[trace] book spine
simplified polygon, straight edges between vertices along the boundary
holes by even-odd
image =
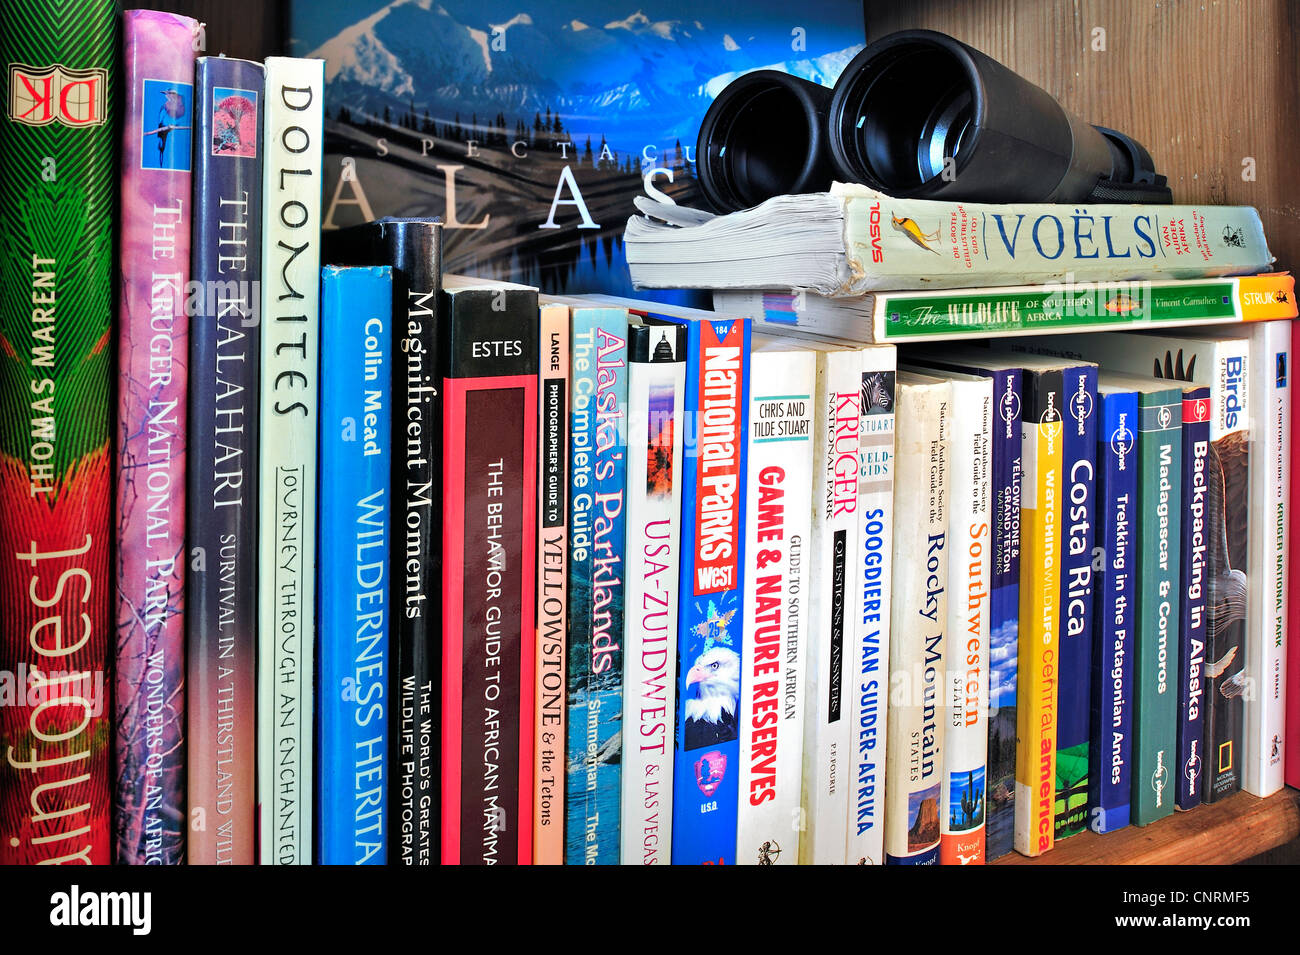
[[[1300,600],[1288,599],[1288,626],[1286,640],[1286,669],[1285,684],[1289,691],[1286,695],[1286,707],[1284,731],[1284,784],[1300,789]],[[1295,422],[1300,420],[1300,389],[1290,387],[1291,436],[1294,444]],[[1300,521],[1289,519],[1287,528],[1289,552],[1295,552],[1300,545]],[[1300,468],[1292,467],[1290,473],[1288,512],[1291,502],[1300,500]],[[1300,353],[1300,322],[1291,321],[1291,358]],[[1288,586],[1291,580],[1291,569],[1295,566],[1288,561]]]
[[[1209,615],[1205,673],[1204,751],[1208,760],[1203,778],[1202,801],[1209,804],[1241,790],[1246,646],[1249,630],[1250,581],[1257,573],[1250,537],[1249,514],[1256,480],[1250,464],[1249,446],[1258,439],[1257,428],[1249,423],[1249,410],[1256,385],[1251,362],[1252,345],[1247,339],[1226,339],[1215,342],[1211,375],[1211,443],[1207,465],[1209,544],[1207,563]]]
[[[1059,693],[1058,679],[1060,591],[1063,555],[1061,531],[1064,427],[1061,409],[1066,402],[1062,372],[1034,372],[1025,370],[1022,440],[1025,479],[1022,486],[1021,515],[1022,562],[1019,623],[1016,777],[1014,848],[1023,855],[1036,856],[1051,849],[1054,839],[1056,739]]]
[[[940,803],[940,862],[948,866],[985,863],[985,808],[988,731],[988,674],[989,600],[991,573],[991,520],[990,447],[992,427],[992,381],[982,378],[952,381],[951,449],[948,488],[948,568],[949,590],[947,622],[948,663],[945,670],[942,797]]]
[[[805,715],[803,805],[806,816],[800,839],[800,863],[822,865],[844,864],[847,857],[850,792],[851,701],[846,695],[855,684],[845,680],[845,661],[851,663],[857,614],[859,551],[858,475],[860,460],[862,349],[845,349],[819,352],[816,396],[809,616],[814,636],[809,645],[806,682],[808,707]]]
[[[950,465],[951,389],[947,384],[919,385],[899,382],[896,417],[899,439],[896,450],[894,493],[895,536],[892,581],[890,661],[891,692],[887,717],[885,813],[885,861],[889,864],[918,865],[939,863],[944,721],[941,715],[947,613],[948,541],[947,485]]]
[[[190,269],[192,131],[194,122],[194,19],[165,13],[133,9],[124,13],[123,28],[126,98],[122,159],[117,441],[116,550],[115,792],[114,797],[115,860],[118,864],[182,864],[185,860],[185,642],[184,625],[186,396],[188,375],[188,318],[185,305]]]
[[[1074,332],[1220,324],[1295,317],[1294,278],[1287,273],[1200,281],[1153,282],[1087,282],[1075,275],[1078,284],[1004,288],[881,293],[864,299],[863,311],[871,310],[874,341],[911,342],[1059,332]],[[817,326],[806,320],[801,326],[815,331]]]
[[[1252,332],[1251,371],[1255,389],[1250,408],[1256,432],[1252,450],[1252,505],[1250,509],[1251,562],[1257,570],[1250,575],[1252,603],[1247,616],[1253,617],[1246,644],[1246,670],[1248,685],[1253,681],[1253,693],[1244,694],[1244,763],[1241,784],[1243,790],[1261,797],[1270,795],[1283,787],[1283,755],[1285,732],[1285,646],[1288,598],[1287,589],[1288,554],[1286,546],[1289,512],[1290,435],[1289,430],[1289,327],[1280,321],[1256,325]]]
[[[443,864],[531,864],[532,857],[535,619],[536,466],[538,315],[535,291],[488,288],[443,295],[446,368],[444,395],[443,678],[441,851]]]
[[[1137,602],[1134,693],[1132,822],[1143,827],[1173,812],[1175,791],[1172,775],[1176,770],[1176,732],[1178,701],[1178,658],[1179,636],[1178,601],[1181,555],[1177,540],[1181,527],[1181,390],[1165,390],[1141,395],[1139,417],[1138,565],[1141,569]]]
[[[1178,775],[1175,797],[1175,809],[1187,810],[1199,805],[1204,764],[1204,684],[1208,583],[1206,579],[1208,536],[1206,517],[1208,484],[1206,478],[1211,416],[1210,387],[1198,386],[1184,389],[1182,403],[1182,512],[1181,603],[1179,666],[1179,711],[1177,727]]]
[[[539,490],[537,560],[537,605],[535,739],[534,864],[561,866],[564,862],[564,783],[566,775],[566,648],[568,617],[568,476],[570,389],[570,319],[568,306],[547,304],[541,307],[539,333]]]
[[[1088,822],[1087,807],[1091,698],[1093,591],[1093,553],[1096,495],[1097,367],[1088,365],[1068,369],[1065,376],[1067,414],[1063,438],[1062,559],[1061,564],[1058,673],[1059,685],[1054,842],[1086,830]]]
[[[617,308],[574,308],[570,355],[573,379],[571,421],[568,688],[568,766],[566,800],[566,864],[618,864],[620,848],[621,712],[623,701],[623,557],[625,546],[626,415],[627,385],[626,353],[627,313]]]
[[[858,590],[853,639],[847,662],[850,714],[850,753],[848,841],[846,857],[849,864],[882,864],[884,860],[884,789],[887,746],[888,672],[890,645],[895,433],[896,349],[891,346],[864,349],[861,375],[858,492],[858,530],[860,559],[856,569]]]
[[[1023,471],[1022,448],[1022,372],[1019,368],[985,372],[992,377],[995,414],[991,445],[993,511],[991,588],[989,600],[989,725],[986,776],[986,860],[991,861],[1012,851],[1012,835],[1014,827],[1017,651],[1019,613],[1021,505]]]
[[[327,266],[322,270],[320,334],[321,376],[331,384],[320,393],[320,469],[331,478],[320,487],[319,534],[330,546],[323,548],[319,563],[319,636],[316,723],[316,861],[320,864],[386,864],[388,839],[386,792],[391,768],[387,736],[390,615],[388,598],[391,525],[392,268]]]
[[[408,865],[433,865],[439,858],[438,692],[440,685],[438,646],[441,628],[442,452],[442,400],[439,343],[442,225],[433,221],[383,225],[388,250],[383,261],[393,264],[393,372],[391,506],[401,525],[394,533],[391,614],[392,686],[395,697],[390,709],[389,745],[393,761],[388,797],[389,860]]]
[[[315,607],[319,303],[323,60],[271,57],[266,60],[262,215],[261,362],[259,485],[258,633],[277,636],[260,642],[258,670],[258,782],[260,862],[264,864],[311,864],[314,826],[312,805]]]
[[[117,4],[108,0],[73,0],[59,5],[0,0],[0,59],[5,102],[0,117],[0,222],[5,239],[0,255],[0,332],[8,346],[0,370],[0,607],[0,668],[14,680],[15,697],[0,707],[0,739],[24,742],[0,762],[0,865],[58,863],[109,864],[112,860],[110,825],[111,790],[110,639],[112,469],[110,447],[114,234],[119,57]],[[64,642],[52,637],[63,630],[77,637]]]
[[[941,275],[948,285],[1002,285],[1108,281],[1118,272],[1133,280],[1186,279],[1262,271],[1272,263],[1258,213],[1251,207],[1166,205],[1080,205],[956,203],[870,194],[845,197],[845,244],[849,273],[862,276],[853,290],[914,288]]]
[[[672,841],[671,714],[676,713],[675,668],[680,562],[682,424],[685,386],[685,329],[637,325],[628,329],[627,476],[627,612],[624,619],[623,650],[625,660],[622,709],[627,734],[622,756],[621,862],[626,865],[669,865]]]
[[[805,697],[804,668],[809,630],[806,619],[807,549],[811,530],[814,401],[816,358],[812,351],[754,351],[751,360],[752,383],[749,413],[743,632],[750,635],[743,652],[740,710],[740,795],[737,830],[737,865],[795,865],[799,855],[799,825]]]
[[[735,864],[736,850],[739,759],[738,706],[742,683],[743,532],[745,517],[746,434],[748,427],[750,324],[746,319],[688,322],[681,547],[682,552],[678,628],[678,701],[673,804],[672,864]]]
[[[1101,425],[1098,436],[1098,459],[1095,599],[1091,731],[1093,744],[1089,753],[1089,803],[1092,815],[1089,827],[1098,833],[1113,832],[1130,824],[1132,720],[1137,564],[1138,479],[1137,450],[1138,395],[1134,391],[1101,395]]]
[[[196,64],[192,276],[200,295],[190,325],[188,429],[194,437],[188,449],[187,518],[190,552],[186,585],[188,797],[191,814],[201,811],[206,824],[189,828],[187,851],[188,863],[251,865],[256,858],[255,727],[256,661],[257,407],[260,335],[256,321],[261,274],[262,109],[264,105],[264,70],[259,63],[205,56]]]

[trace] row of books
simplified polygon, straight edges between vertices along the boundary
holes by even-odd
[[[85,0],[77,20],[42,10],[26,31],[0,36],[11,84],[0,176],[7,233],[0,396],[5,404],[0,552],[5,554],[0,704],[0,861],[150,863],[791,863],[977,861],[1004,852],[1013,829],[1031,855],[1079,828],[1149,822],[1177,803],[1281,785],[1285,552],[1262,550],[1286,535],[1285,454],[1249,464],[1289,435],[1289,419],[1257,402],[1286,388],[1285,322],[1252,324],[1250,351],[1164,352],[1129,367],[1141,337],[1101,357],[1101,337],[1041,339],[1072,361],[848,342],[861,322],[809,330],[771,301],[710,313],[442,275],[438,221],[393,219],[321,233],[322,61],[196,57],[195,20]],[[1294,316],[1289,276],[1164,283],[1182,322]],[[1179,383],[1182,417],[1141,390],[1118,431],[1096,430],[1106,408],[1119,409],[1107,373],[1156,370]],[[1199,449],[1187,405],[1231,418],[1197,459],[1147,437],[1149,418]],[[1012,311],[987,289],[949,297],[954,327]],[[1175,672],[1200,719],[1168,719]],[[1137,476],[1122,528],[1103,494]],[[1186,516],[1198,545],[1182,562],[1200,576],[1182,582],[1178,533]],[[1153,656],[1165,688],[1143,697],[1144,653]],[[1108,569],[1104,526],[1131,563]],[[1121,456],[1124,474],[1107,484],[1106,448]],[[1171,731],[1192,755],[1156,746]]]

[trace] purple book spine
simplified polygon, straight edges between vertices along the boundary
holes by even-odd
[[[184,702],[185,445],[188,322],[185,307],[190,267],[191,154],[196,20],[147,10],[124,13],[125,107],[122,156],[117,453],[117,543],[114,858],[118,864],[180,864],[185,861],[186,803],[185,799]]]

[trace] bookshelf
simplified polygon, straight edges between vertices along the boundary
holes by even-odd
[[[1077,0],[1073,3],[994,0],[955,5],[944,0],[864,0],[868,41],[899,29],[922,27],[945,31],[983,50],[1060,99],[1063,105],[1091,121],[1132,132],[1150,148],[1179,201],[1250,204],[1259,208],[1279,268],[1300,268],[1300,208],[1293,196],[1300,130],[1288,121],[1300,108],[1300,60],[1291,56],[1290,43],[1300,23],[1300,9],[1289,0],[1228,0],[1206,5],[1137,0]],[[1244,793],[1140,829],[1135,827],[1102,837],[1088,831],[1067,841],[1035,860],[1013,854],[998,861],[1003,865],[1237,864],[1270,851],[1300,861],[1300,793],[1289,788],[1264,800]],[[287,2],[261,3],[256,0],[156,0],[147,6],[184,13],[208,22],[208,51],[258,59],[286,50]],[[1098,28],[1104,30],[1104,49],[1090,49]],[[1242,178],[1246,158],[1254,160],[1252,179]],[[1241,58],[1242,49],[1255,51],[1249,60]]]
[[[1228,865],[1243,862],[1300,838],[1300,792],[1290,787],[1264,799],[1242,792],[1216,803],[1165,818],[1152,825],[1140,828],[1132,826],[1104,836],[1088,831],[1057,844],[1048,854],[1032,859],[1013,853],[997,861],[994,865]]]

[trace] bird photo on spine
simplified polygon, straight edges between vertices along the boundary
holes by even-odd
[[[190,170],[193,92],[190,84],[162,80],[144,79],[143,110],[144,121],[141,136],[141,169]]]
[[[690,645],[692,664],[686,679],[684,745],[689,750],[738,739],[737,707],[740,688],[740,656],[732,647],[730,625],[737,612],[736,607],[722,611],[709,599],[707,618],[695,627]]]

